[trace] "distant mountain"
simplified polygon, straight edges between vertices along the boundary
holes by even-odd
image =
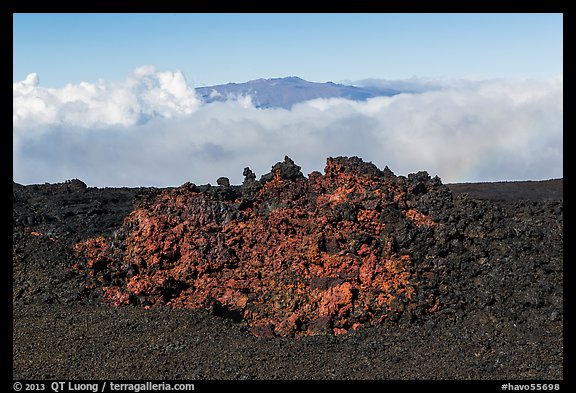
[[[234,98],[246,96],[251,96],[253,104],[258,108],[282,108],[289,109],[296,103],[319,98],[343,98],[360,101],[379,96],[391,96],[401,93],[399,91],[387,88],[371,87],[361,87],[339,84],[331,82],[322,83],[310,82],[294,76],[281,78],[259,79],[243,83],[231,83],[220,85],[196,88],[196,92],[202,101],[208,103],[218,101],[225,101],[230,98]]]

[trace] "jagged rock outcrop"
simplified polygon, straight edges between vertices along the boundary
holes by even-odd
[[[223,179],[218,186],[185,184],[177,188],[95,188],[75,181],[27,185],[13,184],[12,290],[14,378],[104,378],[245,379],[287,379],[300,378],[371,379],[375,375],[395,379],[562,379],[564,359],[563,190],[563,180],[451,184],[446,188],[423,172],[402,177],[352,158],[329,159],[327,172],[263,183],[247,168],[242,186],[226,185]],[[259,336],[288,335],[323,335],[293,339],[254,339],[249,331]],[[389,277],[403,293],[384,290],[382,277]],[[404,264],[391,272],[384,257]],[[370,254],[375,255],[374,274],[370,283]],[[54,361],[63,357],[77,359],[74,363]],[[346,329],[350,334],[332,338]],[[169,309],[182,306],[202,309]]]
[[[440,310],[442,305],[438,296],[438,272],[430,261],[444,253],[450,236],[445,229],[446,213],[452,205],[452,195],[439,179],[422,172],[404,177],[394,175],[387,167],[382,171],[356,157],[328,158],[324,174],[315,171],[306,178],[290,158],[286,157],[258,180],[249,168],[244,169],[245,180],[242,186],[231,186],[221,178],[218,187],[198,187],[190,183],[174,189],[165,189],[142,200],[126,219],[122,228],[111,238],[97,237],[75,245],[78,258],[74,268],[88,271],[94,281],[92,286],[101,288],[108,303],[115,306],[138,304],[147,307],[166,305],[171,307],[208,308],[216,314],[247,323],[255,335],[286,336],[326,333],[340,334],[364,325],[413,318]],[[430,245],[421,239],[434,239],[434,245]]]

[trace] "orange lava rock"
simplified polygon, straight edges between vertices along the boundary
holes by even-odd
[[[406,217],[413,221],[417,226],[426,225],[431,226],[435,225],[434,221],[428,216],[421,213],[413,209],[408,209],[406,212]]]
[[[209,308],[214,314],[247,323],[255,336],[263,337],[326,334],[342,334],[366,324],[382,323],[389,319],[394,320],[407,310],[440,310],[437,298],[420,303],[415,295],[427,277],[421,275],[413,255],[401,253],[397,246],[398,239],[407,239],[417,234],[421,226],[433,227],[439,225],[430,217],[406,206],[417,202],[418,192],[445,195],[441,183],[420,172],[414,179],[397,177],[387,168],[383,171],[355,157],[328,158],[324,176],[315,171],[306,178],[288,156],[257,182],[248,167],[244,171],[246,179],[242,186],[212,187],[197,187],[189,183],[174,189],[166,189],[141,202],[126,219],[116,244],[109,239],[95,238],[76,245],[77,256],[86,260],[74,265],[86,269],[102,286],[107,302],[112,305],[139,304],[146,307],[162,305],[179,308]]]

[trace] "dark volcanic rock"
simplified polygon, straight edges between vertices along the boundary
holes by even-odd
[[[563,368],[563,196],[547,193],[549,182],[519,184],[502,199],[501,188],[469,184],[462,193],[423,172],[401,177],[356,158],[329,158],[324,173],[314,172],[305,177],[288,157],[260,180],[246,167],[243,186],[197,186],[189,182],[177,188],[95,189],[78,182],[24,186],[13,183],[13,377],[18,379],[75,378],[266,379],[276,378],[397,379],[562,379]],[[101,307],[106,304],[131,307]]]
[[[99,237],[77,244],[77,254],[87,260],[74,265],[81,270],[85,268],[111,305],[140,304],[146,306],[166,305],[181,308],[206,308],[218,304],[253,327],[270,326],[276,335],[314,334],[328,332],[340,334],[364,325],[399,319],[406,312],[410,319],[441,310],[437,280],[429,280],[437,275],[433,267],[421,268],[430,251],[417,248],[437,232],[442,232],[444,224],[419,211],[442,211],[452,206],[452,197],[447,188],[424,172],[405,178],[386,175],[375,166],[356,157],[328,159],[325,175],[315,174],[308,180],[288,156],[284,161],[273,165],[271,173],[262,176],[258,191],[243,197],[241,191],[226,197],[209,189],[202,191],[183,187],[164,191],[144,206],[133,211],[124,222],[121,239]],[[309,285],[324,280],[331,285]],[[426,201],[418,200],[425,193]]]
[[[305,178],[291,159],[286,157],[258,182],[245,170],[247,192],[238,189],[228,194],[219,193],[213,188],[198,190],[182,187],[163,191],[129,214],[117,239],[98,237],[75,245],[79,261],[75,266],[93,276],[95,286],[101,288],[108,303],[115,305],[138,304],[148,307],[162,305],[180,308],[210,308],[217,303],[259,332],[266,326],[280,336],[325,333],[341,334],[368,324],[415,320],[434,313],[459,314],[467,307],[483,307],[497,301],[507,302],[488,289],[472,290],[470,285],[495,287],[496,283],[486,283],[482,273],[487,263],[492,273],[514,251],[528,258],[527,250],[501,246],[497,241],[516,236],[519,229],[504,225],[504,213],[481,202],[462,199],[455,202],[448,188],[425,172],[398,177],[356,157],[328,158],[324,176],[316,172]]]

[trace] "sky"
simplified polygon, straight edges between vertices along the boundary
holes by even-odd
[[[91,186],[176,186],[188,181],[204,184],[226,175],[236,184],[242,181],[241,170],[248,165],[260,176],[287,154],[306,172],[323,169],[327,156],[356,155],[403,176],[423,169],[447,182],[514,180],[535,180],[563,177],[563,14],[527,14],[13,14],[13,180],[25,184],[51,182],[79,178]],[[194,93],[195,87],[294,75],[313,82],[333,81],[361,85],[411,86],[413,93],[361,102],[341,100],[317,100],[296,105],[291,109],[256,109],[249,101],[233,99],[223,103],[203,104]]]
[[[62,87],[67,83],[96,82],[99,78],[107,80],[122,80],[133,70],[144,65],[153,65],[159,69],[183,72],[195,87],[293,75],[315,82],[355,80],[370,78],[403,79],[414,76],[441,77],[548,77],[562,72],[563,19],[561,14],[14,14],[13,81],[23,80],[30,72],[39,73],[43,86]]]

